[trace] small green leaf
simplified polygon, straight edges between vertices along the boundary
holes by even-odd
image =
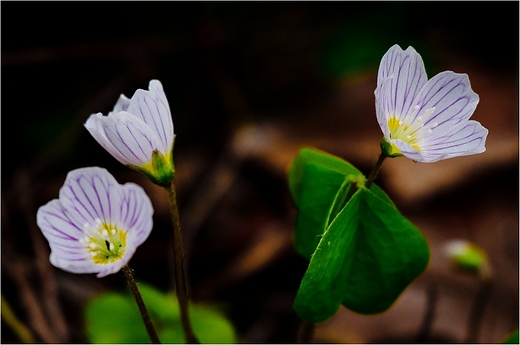
[[[427,266],[430,254],[428,245],[422,233],[410,222],[397,211],[395,207],[375,193],[364,188],[360,188],[335,218],[322,237],[313,255],[296,297],[294,308],[298,315],[307,321],[315,323],[324,321],[334,314],[341,304],[353,311],[364,314],[370,314],[382,312],[389,308],[404,290]]]
[[[329,223],[329,219],[335,216],[333,207],[335,200],[343,196],[348,192],[350,183],[343,174],[314,163],[309,163],[304,168],[303,178],[306,182],[301,185],[298,212],[295,229],[295,245],[298,252],[303,256],[309,259],[317,246],[321,236],[324,232]]]
[[[352,182],[364,178],[362,173],[352,165],[338,157],[311,148],[303,148],[293,162],[288,174],[288,179],[290,191],[298,209],[298,215],[295,228],[295,245],[298,253],[309,260],[326,228],[344,206]],[[370,190],[393,206],[392,202],[388,197],[377,185],[373,184]]]
[[[288,182],[291,195],[296,205],[298,205],[301,191],[301,186],[304,179],[305,168],[309,164],[315,164],[345,176],[348,175],[362,175],[360,171],[350,164],[340,158],[319,150],[310,148],[302,148],[292,163],[288,173]]]
[[[144,325],[133,295],[129,292],[124,294],[112,292],[107,292],[97,296],[88,302],[85,310],[86,328],[86,335],[91,343],[150,343],[150,339]],[[185,343],[181,325],[179,309],[174,295],[164,293],[146,284],[139,284],[139,288],[151,319],[160,339],[164,343]],[[231,324],[224,316],[220,310],[212,306],[192,304],[190,308],[190,316],[194,331],[202,343],[234,343],[238,340]]]

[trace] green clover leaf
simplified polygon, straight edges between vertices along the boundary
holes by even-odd
[[[356,168],[339,158],[312,149],[303,149],[296,158],[289,172],[289,188],[298,209],[298,217],[295,229],[295,244],[299,253],[311,260],[298,291],[294,305],[295,312],[308,322],[321,322],[333,315],[341,305],[361,314],[370,314],[382,312],[389,308],[409,284],[424,271],[429,261],[430,253],[427,241],[419,230],[399,212],[386,194],[373,183],[369,189],[364,187],[364,177]],[[351,188],[356,188],[352,197],[347,201]]]

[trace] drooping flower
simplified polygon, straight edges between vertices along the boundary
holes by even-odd
[[[456,239],[448,242],[444,245],[443,250],[444,254],[452,263],[455,268],[464,272],[473,273],[480,273],[481,275],[488,276],[491,271],[488,257],[484,249],[474,243],[461,239]]]
[[[119,184],[107,170],[97,167],[77,169],[69,172],[59,194],[59,199],[55,199],[40,207],[37,213],[37,223],[51,248],[50,262],[55,266],[71,273],[97,273],[98,278],[117,272],[129,262],[137,247],[145,241],[151,232],[153,224],[153,208],[149,198],[141,187],[133,183]]]
[[[130,100],[122,94],[116,104],[112,112],[105,116],[101,113],[93,114],[86,120],[85,126],[98,143],[120,162],[148,176],[154,183],[165,186],[172,181],[174,174],[173,156],[172,152],[175,138],[172,118],[168,102],[160,80],[151,80],[149,84],[149,91],[138,89]]]
[[[381,144],[384,154],[390,157],[403,156],[419,162],[435,162],[443,159],[485,152],[485,142],[488,132],[478,121],[469,120],[479,101],[479,97],[471,88],[468,76],[450,71],[441,72],[428,81],[422,57],[410,46],[404,52],[399,45],[393,45],[381,59],[375,93],[377,119],[384,136]]]

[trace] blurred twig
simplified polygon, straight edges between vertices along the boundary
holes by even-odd
[[[48,318],[58,342],[66,342],[69,338],[69,331],[60,306],[56,281],[49,260],[49,251],[44,239],[35,222],[35,216],[36,212],[33,200],[34,200],[32,187],[33,183],[28,171],[22,168],[17,170],[15,183],[16,193],[18,197],[19,206],[26,224],[35,254],[35,264],[39,274],[40,282],[42,287],[41,294]]]
[[[417,343],[424,343],[430,336],[431,330],[431,326],[435,316],[435,312],[438,296],[438,292],[436,283],[432,282],[429,286],[427,292],[427,299],[426,312],[418,334],[416,340]]]
[[[57,343],[58,339],[47,322],[47,319],[41,305],[39,298],[31,287],[28,277],[28,268],[26,264],[21,261],[23,260],[13,253],[13,249],[9,246],[3,246],[2,251],[2,268],[14,282],[18,288],[21,303],[26,309],[29,321],[31,327],[42,341],[46,343]]]
[[[468,323],[467,334],[465,342],[468,343],[477,343],[480,327],[480,325],[483,318],[485,308],[490,296],[491,289],[493,285],[493,276],[490,265],[484,265],[484,269],[481,270],[479,275],[480,281],[480,286],[471,309],[470,312],[470,318]]]
[[[2,293],[1,300],[2,320],[10,327],[22,342],[27,343],[34,343],[35,341],[29,329],[17,318],[6,299]]]
[[[315,329],[315,324],[307,322],[303,320],[302,321],[297,336],[297,343],[311,343],[312,341]]]

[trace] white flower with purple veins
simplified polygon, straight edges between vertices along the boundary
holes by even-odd
[[[428,81],[422,57],[410,46],[404,51],[397,45],[393,45],[381,59],[375,93],[377,119],[384,135],[382,142],[383,151],[388,157],[405,156],[417,162],[435,162],[443,159],[485,152],[485,143],[488,132],[478,121],[469,120],[479,101],[478,95],[472,91],[468,75],[446,71],[439,73]]]
[[[168,185],[173,179],[174,169],[172,152],[175,136],[171,113],[167,99],[160,81],[152,79],[149,84],[149,91],[138,89],[130,100],[126,96],[121,95],[112,112],[105,116],[101,113],[93,114],[86,120],[85,126],[98,143],[121,163],[145,174],[155,183],[162,185]]]
[[[129,262],[137,247],[145,241],[151,232],[153,224],[153,209],[149,198],[141,187],[131,182],[121,186],[107,170],[97,167],[73,170],[69,172],[59,194],[59,199],[55,199],[40,207],[37,213],[37,223],[51,248],[50,262],[55,266],[71,273],[97,273],[98,278],[117,272]]]

